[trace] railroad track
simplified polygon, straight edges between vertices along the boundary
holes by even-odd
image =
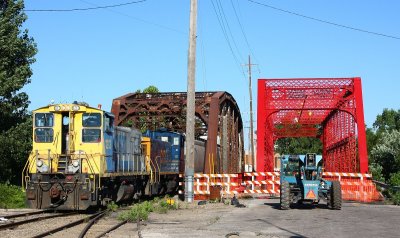
[[[42,210],[40,211],[31,212],[23,213],[9,215],[1,216],[0,217],[2,217],[6,219],[10,219],[19,217],[30,216],[40,214],[42,214],[50,211],[46,210]]]
[[[99,219],[103,217],[105,213],[101,213],[89,221],[87,225],[85,227],[81,232],[79,236],[79,238],[84,238],[84,237],[89,230]],[[128,223],[128,221],[122,221],[109,228],[105,231],[96,236],[96,238],[100,238],[111,232]],[[140,221],[138,219],[137,224],[138,237],[141,238],[142,238]]]
[[[72,228],[82,224],[87,223],[80,233],[78,237],[83,238],[95,223],[105,216],[107,212],[105,211],[101,211],[96,213],[77,220],[69,223],[46,231],[31,237],[35,238],[39,238],[48,236],[64,230]],[[37,222],[48,219],[60,217],[69,216],[79,214],[76,212],[71,212],[69,213],[59,213],[52,215],[29,218],[24,220],[18,221],[12,221],[9,223],[0,226],[0,230],[12,229],[21,225],[30,223]],[[48,213],[52,211],[45,210],[43,211],[39,211],[2,216],[7,219],[11,219],[21,217],[26,217]],[[122,221],[115,224],[108,228],[104,231],[100,230],[102,232],[96,236],[97,238],[104,237],[106,234],[111,232],[128,223],[128,221]],[[140,238],[142,237],[141,230],[141,225],[140,221],[136,221],[138,236]]]
[[[73,212],[71,213],[58,213],[53,215],[45,216],[41,216],[27,219],[19,221],[11,221],[8,223],[1,225],[0,226],[0,230],[9,229],[25,224],[31,223],[48,219],[66,216],[69,216],[77,213]],[[26,217],[47,213],[51,211],[36,211],[38,212],[24,213],[5,216],[3,217],[7,219],[21,217]]]
[[[35,238],[39,238],[47,236],[58,232],[69,228],[74,227],[83,223],[86,222],[94,224],[94,222],[100,218],[105,215],[106,211],[102,211],[91,215],[90,215],[84,218],[71,222],[70,223],[47,231],[34,236],[32,237]],[[90,225],[85,232],[84,232],[82,238],[86,233],[88,229],[89,229],[91,225]],[[85,228],[84,230],[87,228],[85,226]],[[81,233],[82,234],[83,230]]]
[[[108,233],[117,229],[121,226],[129,222],[127,221],[123,221],[113,226],[100,234],[101,235],[96,236],[96,238],[100,238],[104,236]]]

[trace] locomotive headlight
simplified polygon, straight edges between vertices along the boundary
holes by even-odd
[[[73,111],[79,111],[80,107],[77,105],[73,105],[72,108]]]
[[[79,165],[79,160],[74,160],[72,163],[72,164],[74,167],[78,167]]]
[[[55,111],[60,111],[61,109],[62,108],[58,105],[54,106],[54,108]]]
[[[43,161],[39,159],[38,161],[37,159],[36,165],[37,163],[37,167],[41,167],[43,165]]]

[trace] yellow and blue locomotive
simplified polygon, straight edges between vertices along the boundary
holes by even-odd
[[[90,107],[86,104],[75,102],[71,104],[63,104],[49,105],[33,111],[33,141],[32,150],[25,166],[22,176],[24,186],[26,190],[27,203],[29,207],[41,209],[51,208],[62,210],[84,210],[91,206],[104,205],[111,201],[119,202],[137,198],[144,195],[154,195],[174,191],[178,184],[179,169],[175,166],[177,161],[172,159],[170,151],[171,147],[169,142],[142,136],[139,130],[123,127],[117,127],[113,125],[114,118],[112,114],[97,108]]]

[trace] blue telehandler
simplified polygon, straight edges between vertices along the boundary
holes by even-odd
[[[322,178],[322,174],[323,170],[322,165],[323,161],[321,155],[317,155],[314,153],[309,153],[305,155],[283,155],[281,158],[280,183],[280,209],[285,210],[290,209],[291,205],[298,204],[318,204],[321,198],[322,199],[327,201],[327,206],[332,209],[337,210],[341,210],[342,200],[340,181],[329,181]]]

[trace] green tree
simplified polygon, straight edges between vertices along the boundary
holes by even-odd
[[[138,89],[134,92],[136,93],[159,93],[159,89],[155,86],[151,85],[141,91],[140,89]]]
[[[367,145],[368,155],[370,155],[373,148],[377,143],[378,137],[377,135],[372,128],[366,128],[366,135]],[[371,160],[373,158],[370,158],[370,161],[371,163],[375,161]]]
[[[396,173],[400,171],[400,131],[394,130],[390,132],[383,132],[381,137],[378,140],[378,144],[372,149],[371,154],[375,163],[379,164],[382,168],[382,174],[386,181],[389,180],[392,173]]]
[[[304,137],[300,137],[302,138],[284,138],[278,139],[276,143],[277,147],[275,151],[281,154],[300,154],[313,153],[322,154],[322,143],[320,139],[316,138]]]
[[[395,130],[399,130],[400,132],[400,110],[388,109],[384,109],[382,113],[377,116],[376,120],[373,125],[373,127],[376,131],[377,134],[381,134],[381,133],[390,131]]]
[[[159,89],[155,86],[151,85],[149,86],[143,90],[143,93],[159,93]]]
[[[392,174],[400,171],[400,165],[396,153],[398,153],[400,145],[400,140],[397,139],[400,128],[400,110],[388,109],[384,109],[382,113],[377,116],[372,128],[367,128],[366,130],[368,151],[369,157],[370,170],[375,180],[383,180],[388,181]]]
[[[30,149],[31,131],[31,123],[28,119],[28,115],[27,108],[29,104],[28,95],[20,90],[29,83],[32,72],[30,65],[35,62],[35,55],[37,51],[36,45],[31,37],[28,36],[28,30],[23,28],[23,23],[26,21],[27,17],[23,11],[24,5],[22,0],[0,0],[0,123],[0,172],[1,170],[0,181],[7,181],[16,182],[20,180],[20,169],[27,158],[27,154]]]
[[[27,159],[31,150],[32,140],[32,122],[29,118],[27,121],[20,123],[6,132],[0,134],[0,157],[1,155],[0,162],[1,160],[0,167],[1,172],[0,175],[0,181],[20,185],[21,181],[21,173]]]

